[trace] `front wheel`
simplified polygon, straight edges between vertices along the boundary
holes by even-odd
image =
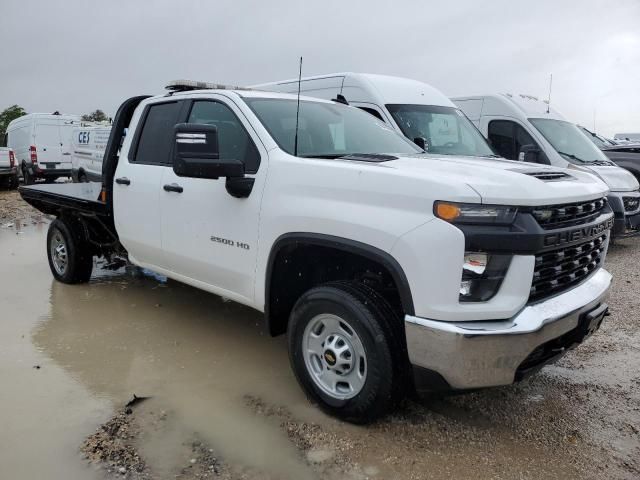
[[[385,323],[390,319],[384,318],[385,306],[380,305],[381,299],[368,297],[364,291],[346,283],[335,282],[312,288],[301,296],[292,310],[288,332],[289,354],[292,367],[299,382],[309,397],[329,414],[354,423],[367,423],[387,413],[397,397],[394,391],[398,385],[396,358],[393,348],[394,342]]]
[[[50,268],[53,275],[60,282],[69,284],[84,283],[90,279],[93,267],[93,256],[87,243],[82,237],[78,224],[65,219],[55,219],[49,226],[47,238],[47,251]]]

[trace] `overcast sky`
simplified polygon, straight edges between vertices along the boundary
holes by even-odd
[[[244,85],[296,77],[299,55],[304,57],[303,75],[350,71],[406,76],[429,83],[450,96],[500,92],[527,93],[547,98],[549,74],[553,73],[552,105],[571,120],[593,129],[594,123],[599,132],[609,135],[622,131],[640,131],[640,0],[506,0],[406,1],[348,0],[296,1],[186,0],[160,1],[0,0],[0,110],[16,102],[28,111],[82,113],[100,108],[113,115],[120,102],[131,95],[160,93],[170,79],[186,78]]]

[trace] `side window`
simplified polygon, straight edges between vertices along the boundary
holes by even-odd
[[[380,112],[375,109],[367,107],[356,107],[372,115],[380,120],[384,122],[384,120],[381,115]]]
[[[241,160],[245,165],[245,173],[257,173],[260,161],[260,157],[257,148],[239,120],[229,107],[220,102],[212,101],[195,101],[188,119],[188,123],[215,125],[217,128],[220,159],[232,159]]]
[[[488,130],[488,137],[491,143],[500,156],[512,160],[517,160],[518,156],[518,152],[515,149],[515,140],[514,129],[515,123],[510,121],[494,120],[489,123]]]
[[[138,163],[167,165],[172,165],[171,151],[173,147],[174,135],[173,131],[178,120],[182,104],[179,102],[171,102],[167,103],[155,104],[148,107],[143,126],[139,137],[134,161]]]
[[[512,160],[518,160],[521,148],[525,145],[533,145],[538,146],[536,142],[530,134],[520,125],[512,121],[500,120],[494,120],[489,123],[488,130],[488,137],[494,147],[499,154],[505,158]]]

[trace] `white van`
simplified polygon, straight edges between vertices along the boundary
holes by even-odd
[[[505,158],[583,170],[593,173],[602,179],[610,188],[609,201],[615,213],[614,235],[618,237],[640,233],[640,194],[638,180],[629,172],[619,167],[605,156],[580,130],[575,124],[569,122],[545,102],[529,95],[495,94],[453,98],[453,102],[459,107],[489,140],[496,152]]]
[[[428,153],[464,156],[497,157],[486,140],[475,127],[455,105],[441,92],[428,84],[405,78],[383,75],[348,72],[301,78],[300,90],[303,95],[344,102],[368,112],[391,126],[397,131],[416,143]],[[290,93],[298,93],[298,79],[282,81],[252,86],[253,89]]]
[[[102,181],[102,166],[104,153],[109,137],[111,129],[110,125],[85,124],[81,127],[73,129],[72,138],[72,179],[76,182]]]
[[[80,115],[61,114],[56,112],[52,114],[34,113],[23,116],[10,122],[7,128],[7,146],[14,151],[17,166],[26,184],[31,184],[37,179],[55,180],[60,177],[69,177],[71,173],[71,135],[74,127],[80,125]]]

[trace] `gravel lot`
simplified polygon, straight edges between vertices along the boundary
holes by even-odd
[[[521,384],[466,394],[407,401],[401,410],[371,426],[357,427],[326,418],[305,400],[288,368],[285,341],[267,337],[256,312],[189,287],[148,274],[97,271],[90,285],[69,286],[52,282],[44,254],[47,219],[23,203],[16,192],[0,191],[0,337],[0,382],[14,387],[0,389],[0,461],[6,478],[129,478],[313,479],[542,478],[640,479],[640,288],[640,239],[621,241],[608,252],[607,267],[615,276],[610,312],[600,331],[577,349]],[[133,394],[152,397],[126,407]]]

